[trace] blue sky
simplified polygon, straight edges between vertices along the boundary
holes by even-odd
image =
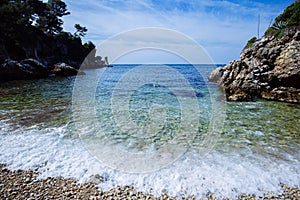
[[[71,15],[64,17],[64,27],[66,31],[74,32],[74,24],[78,23],[88,28],[88,33],[84,39],[85,41],[90,40],[98,44],[119,33],[142,27],[157,27],[171,29],[182,33],[192,38],[207,51],[215,63],[226,63],[234,59],[238,59],[241,50],[249,38],[257,35],[258,14],[261,19],[260,31],[262,35],[269,25],[272,20],[294,1],[292,0],[277,0],[273,1],[259,0],[252,0],[248,1],[242,0],[161,0],[86,0],[82,1],[74,0],[65,0]],[[138,54],[136,56],[132,55],[127,58],[122,60],[122,62],[139,63],[143,62],[143,55],[145,58],[145,62],[148,62],[146,55]],[[165,59],[159,58],[159,62],[169,63],[173,61],[170,57]]]

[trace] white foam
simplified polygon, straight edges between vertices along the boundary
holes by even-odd
[[[57,176],[72,177],[82,182],[88,181],[91,175],[99,174],[107,179],[105,182],[99,184],[100,188],[107,190],[118,185],[132,185],[141,191],[154,193],[156,195],[160,195],[162,191],[166,191],[171,195],[196,195],[200,197],[208,193],[213,193],[218,197],[228,197],[233,198],[242,193],[250,193],[258,195],[271,191],[278,191],[280,182],[295,186],[300,186],[300,171],[298,166],[300,166],[299,153],[293,154],[286,154],[285,159],[281,159],[266,157],[253,153],[248,150],[233,151],[220,153],[215,150],[202,159],[196,152],[189,152],[179,160],[168,167],[154,173],[144,174],[129,174],[108,168],[98,161],[86,151],[79,139],[74,139],[61,137],[66,128],[56,128],[39,130],[36,126],[29,129],[17,130],[11,134],[6,134],[0,133],[1,138],[0,153],[0,163],[7,163],[11,169],[31,169],[40,166],[40,177]]]

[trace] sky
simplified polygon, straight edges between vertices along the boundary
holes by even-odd
[[[118,34],[145,27],[154,27],[167,29],[176,31],[190,38],[202,47],[212,59],[214,63],[225,64],[234,59],[238,59],[241,51],[248,40],[254,36],[258,36],[258,16],[260,16],[260,37],[279,14],[289,5],[295,1],[291,0],[227,0],[126,0],[86,0],[82,1],[74,0],[65,0],[67,7],[71,14],[63,18],[65,30],[74,33],[74,24],[78,23],[88,28],[88,34],[82,39],[85,41],[91,41],[97,45],[113,38]],[[152,58],[155,62],[166,63],[174,63],[181,62],[181,59],[177,59],[168,52],[166,53],[153,51],[149,50],[130,52],[126,55],[121,56],[115,63],[149,63]],[[141,42],[133,39],[128,45],[132,46],[136,42]],[[111,48],[117,48],[116,45]]]

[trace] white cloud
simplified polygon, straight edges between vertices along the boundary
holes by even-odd
[[[257,3],[253,1],[240,1],[240,3],[233,3],[232,1],[220,0],[192,0],[188,1],[178,0],[153,1],[149,0],[97,0],[76,1],[66,0],[69,10],[71,11],[71,15],[64,18],[66,31],[73,31],[73,25],[78,22],[89,30],[85,40],[91,40],[96,43],[104,40],[118,33],[141,27],[162,27],[177,30],[193,38],[199,43],[206,47],[216,62],[228,62],[229,60],[238,58],[240,51],[248,39],[257,34],[257,16],[261,13],[261,33],[265,30],[269,24],[270,20],[280,13],[289,2],[287,1],[284,6],[268,4]]]
[[[213,63],[211,59],[207,53],[197,42],[190,38],[185,35],[170,29],[152,28],[144,28],[140,29],[137,29],[122,33],[111,38],[106,40],[97,47],[97,54],[104,56],[108,56],[113,63],[122,56],[132,54],[132,52],[138,53],[138,59],[140,60],[142,56],[148,60],[144,62],[149,63],[149,57],[145,52],[151,52],[151,55],[156,55],[150,63],[153,63],[156,58],[160,59],[167,54],[178,55],[176,56],[184,59],[190,63],[207,63],[205,64]],[[169,55],[165,58],[170,60],[166,60],[162,63],[175,63],[171,60]],[[165,55],[158,55],[163,54]]]

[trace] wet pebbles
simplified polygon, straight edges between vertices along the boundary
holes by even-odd
[[[139,199],[152,200],[157,199],[161,200],[178,199],[197,199],[194,197],[172,197],[164,193],[159,198],[151,194],[146,194],[136,191],[133,187],[127,186],[114,188],[108,191],[99,190],[96,184],[92,183],[78,184],[75,180],[61,177],[49,177],[45,179],[37,179],[38,174],[37,170],[27,170],[29,171],[19,170],[14,171],[7,169],[4,164],[0,164],[0,199],[112,199],[110,200],[126,199],[130,200]],[[267,194],[263,197],[256,197],[252,195],[240,195],[237,199],[245,200],[254,199],[265,199],[263,200],[283,199],[300,200],[300,190],[297,188],[292,188],[282,184],[282,194]],[[214,195],[208,195],[202,199],[210,200],[217,199]]]

